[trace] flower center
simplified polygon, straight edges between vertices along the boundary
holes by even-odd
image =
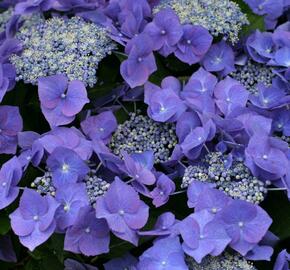
[[[62,165],[62,171],[64,172],[68,172],[69,168],[69,165],[65,163]]]
[[[163,112],[167,109],[165,107],[161,106],[160,108],[160,112]]]
[[[123,216],[125,214],[124,210],[120,209],[122,210],[119,210],[119,215]]]
[[[90,231],[91,231],[89,227],[88,226],[85,230],[86,233],[90,233]]]
[[[244,223],[243,222],[239,222],[238,225],[241,229],[244,225]]]
[[[33,220],[36,221],[40,220],[39,219],[39,217],[40,216],[37,215],[33,216]]]
[[[191,44],[191,40],[188,40],[186,41],[189,46]]]
[[[283,126],[282,124],[278,124],[277,126],[280,130]]]
[[[137,59],[139,63],[143,61],[142,57],[138,57],[138,59]]]
[[[66,98],[66,94],[64,93],[62,93],[61,96],[62,99]]]
[[[161,30],[161,34],[164,35],[166,34],[166,31],[165,30]]]
[[[265,153],[263,156],[264,161],[265,160],[269,159],[268,158],[268,157]]]

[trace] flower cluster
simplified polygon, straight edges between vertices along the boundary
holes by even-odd
[[[182,181],[181,187],[188,187],[192,181],[198,181],[215,184],[216,188],[223,191],[233,198],[249,201],[255,203],[259,203],[264,200],[267,190],[265,183],[252,176],[250,170],[241,162],[235,161],[230,164],[229,156],[224,156],[219,152],[214,152],[206,155],[201,165],[193,166],[188,166],[185,171]]]
[[[239,65],[236,67],[236,71],[233,72],[229,75],[233,78],[237,80],[252,94],[258,94],[258,83],[262,83],[267,86],[270,86],[275,75],[272,71],[271,67],[266,66],[255,62],[249,59],[244,65]]]
[[[6,9],[0,19],[0,239],[0,261],[11,262],[11,268],[46,269],[48,260],[56,269],[155,270],[253,270],[264,269],[257,261],[269,261],[274,270],[289,269],[290,255],[285,251],[290,226],[288,218],[290,193],[290,59],[289,41],[290,29],[286,10],[290,5],[289,0],[250,1],[160,0],[4,0],[0,5]],[[260,32],[254,23],[240,31],[248,22],[247,17],[260,23],[265,19],[267,32]]]
[[[133,152],[141,153],[150,150],[154,151],[154,158],[156,163],[165,162],[169,160],[174,147],[177,143],[177,138],[175,132],[175,128],[173,124],[167,123],[162,124],[162,123],[155,122],[147,116],[139,115],[131,112],[130,118],[122,124],[118,125],[117,129],[112,136],[109,146],[112,150],[112,152],[118,156],[120,156],[123,150],[129,153],[135,153]]]
[[[237,254],[232,254],[225,252],[225,253],[217,257],[206,257],[204,261],[200,264],[196,263],[191,257],[187,257],[187,263],[189,267],[190,270],[209,270],[214,269],[235,270],[239,269],[248,270],[256,270],[256,267],[250,262],[241,256]]]
[[[242,27],[243,26],[249,23],[245,14],[243,14],[239,7],[235,2],[228,0],[217,1],[213,0],[208,1],[204,0],[163,0],[154,8],[154,12],[158,12],[160,10],[166,8],[172,8],[178,15],[182,23],[189,23],[193,25],[200,25],[208,29],[211,34],[215,36],[221,35],[229,40],[233,43],[237,43],[239,33]]]
[[[23,45],[23,51],[20,56],[14,54],[11,58],[11,62],[15,65],[17,73],[17,80],[22,80],[26,83],[36,84],[38,79],[49,75],[64,74],[71,80],[79,80],[92,87],[96,82],[96,71],[99,63],[106,55],[111,53],[116,47],[109,38],[105,29],[92,23],[89,23],[78,17],[67,19],[54,17],[48,20],[40,19],[36,25],[24,25],[16,35]]]

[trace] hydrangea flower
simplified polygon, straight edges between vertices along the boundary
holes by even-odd
[[[262,84],[258,84],[258,91],[257,95],[251,95],[249,99],[250,99],[251,103],[255,106],[262,109],[273,109],[284,106],[284,105],[289,104],[290,104],[290,95],[287,95],[283,88],[278,88],[280,87],[274,85],[266,87],[266,86]]]
[[[23,50],[21,42],[19,41],[15,38],[5,38],[3,42],[2,43],[0,39],[0,62],[4,64],[10,63],[9,62],[9,60],[12,55],[17,55]]]
[[[198,202],[199,196],[203,194],[204,194],[204,192],[209,190],[210,187],[214,187],[214,185],[209,183],[205,183],[198,181],[192,181],[189,186],[187,190],[187,194],[188,200],[187,204],[189,208],[195,208]]]
[[[201,120],[199,116],[196,112],[184,112],[179,119],[176,124],[176,134],[178,137],[180,143],[182,143],[188,134],[195,128],[202,125]]]
[[[177,49],[174,52],[175,56],[182,61],[191,65],[196,63],[200,61],[209,49],[211,45],[213,38],[206,29],[200,26],[193,26],[188,24],[183,26],[183,34],[177,45]]]
[[[161,174],[158,178],[156,183],[156,187],[150,192],[150,194],[153,200],[152,203],[156,206],[154,207],[159,207],[165,204],[169,200],[169,196],[175,191],[175,185],[173,181],[167,176],[165,174]]]
[[[166,237],[168,238],[160,239],[156,240],[151,248],[148,249],[140,256],[138,265],[137,266],[137,270],[147,269],[166,270],[186,270],[188,269],[185,263],[184,258],[184,254],[181,247],[178,237]]]
[[[257,29],[254,33],[249,36],[246,42],[246,46],[249,54],[256,62],[261,63],[266,63],[271,59],[273,58],[274,42],[272,36],[272,34],[267,32],[262,32],[262,33],[258,30]]]
[[[288,160],[286,156],[285,152],[288,146],[284,142],[279,140],[275,138],[266,136],[266,135],[257,134],[252,136],[246,149],[245,154],[246,158],[245,163],[251,170],[254,175],[263,179],[268,180],[276,180],[280,178],[286,174],[288,166]]]
[[[283,0],[277,0],[279,1],[272,0],[268,1],[270,0],[264,1],[266,0],[245,0],[245,2],[249,5],[253,12],[259,15],[267,15],[272,18],[277,18],[282,15],[283,11]]]
[[[15,154],[17,146],[17,133],[21,131],[22,129],[23,124],[21,116],[19,112],[19,108],[18,107],[3,105],[4,106],[0,106],[0,153],[3,154],[3,153],[8,154]]]
[[[110,140],[111,134],[116,130],[117,126],[117,121],[114,115],[111,111],[105,111],[95,116],[91,116],[81,122],[81,127],[83,132],[92,140],[101,140],[105,142],[106,143]]]
[[[55,200],[55,199],[48,195],[43,197],[40,194],[33,190],[25,188],[20,200],[19,207],[9,216],[11,221],[11,226],[15,234],[19,236],[20,243],[32,251],[38,246],[46,241],[53,233],[56,227],[56,224],[54,218],[55,212],[59,204]]]
[[[77,80],[69,82],[67,77],[63,75],[54,75],[52,76],[46,77],[38,79],[38,89],[39,97],[41,104],[41,108],[44,115],[51,127],[67,124],[71,122],[75,119],[75,115],[79,113],[82,109],[85,104],[89,102],[86,89],[82,82]]]
[[[4,64],[0,63],[0,102],[2,101],[4,96],[5,96],[6,92],[14,88],[15,84],[15,78],[16,74],[15,69],[12,65],[8,63]]]
[[[219,72],[224,76],[228,75],[231,72],[235,70],[234,63],[234,53],[232,48],[224,41],[220,41],[219,43],[213,44],[207,53],[204,57],[202,61],[202,63],[205,69],[210,72]]]
[[[137,181],[138,183],[146,185],[152,185],[154,184],[156,180],[154,175],[151,171],[153,167],[154,161],[154,156],[152,151],[147,151],[143,153],[138,153],[132,154],[130,155],[125,152],[122,152],[122,153],[124,160],[124,171],[127,175],[131,177],[131,180]]]
[[[182,92],[182,97],[184,97],[189,103],[192,99],[197,98],[197,94],[204,95],[202,94],[207,94],[211,97],[213,95],[213,91],[217,83],[217,79],[214,75],[209,72],[208,72],[201,67],[197,71],[192,74],[184,88]]]
[[[64,249],[76,253],[81,253],[87,256],[95,256],[109,251],[109,246],[110,240],[109,227],[104,219],[97,219],[95,216],[95,212],[93,208],[89,206],[84,206],[79,210],[77,218],[73,225],[70,227],[68,229],[65,236]]]
[[[177,121],[180,116],[186,109],[186,107],[174,89],[170,88],[162,88],[157,90],[153,92],[151,87],[150,89],[150,84],[145,85],[145,101],[148,105],[147,113],[149,117],[156,121],[161,122],[172,122]]]
[[[162,55],[167,56],[175,51],[175,46],[179,41],[182,36],[183,32],[182,26],[180,24],[178,16],[174,12],[173,10],[169,9],[165,9],[158,12],[154,17],[152,22],[146,25],[144,32],[148,34],[151,39],[153,43],[153,49],[158,50]]]
[[[228,38],[232,43],[236,43],[238,40],[238,35],[243,25],[248,24],[247,16],[241,12],[239,5],[232,1],[228,0],[222,0],[218,1],[212,0],[207,0],[206,2],[197,0],[160,0],[153,10],[153,14],[165,8],[172,8],[180,18],[182,24],[186,23],[194,25],[199,25],[209,30],[210,33],[215,36],[222,35],[226,38]]]
[[[182,247],[186,254],[192,256],[199,264],[205,256],[209,254],[215,256],[220,255],[231,241],[222,224],[213,220],[212,215],[205,210],[194,213],[185,219],[179,224],[179,228],[183,241]]]
[[[140,199],[138,194],[133,188],[122,181],[118,177],[117,176],[107,192],[103,197],[100,197],[96,206],[96,215],[98,218],[102,218],[106,219],[110,228],[115,235],[120,238],[130,242],[137,245],[138,239],[136,234],[136,230],[141,229],[146,223],[148,218],[149,212],[149,207],[142,201]]]
[[[57,227],[62,231],[75,223],[79,210],[84,206],[90,205],[87,197],[86,188],[84,184],[70,184],[65,188],[57,189],[55,196],[56,201],[60,204],[56,212],[55,217],[57,223]]]
[[[243,86],[237,81],[229,77],[226,77],[225,79],[219,82],[216,86],[214,90],[215,101],[216,101],[217,106],[222,113],[226,115],[233,111],[235,108],[240,107],[245,107],[249,96],[249,94]]]
[[[48,20],[39,17],[38,23],[21,27],[20,31],[16,36],[21,42],[23,49],[22,53],[18,55],[15,54],[10,57],[11,62],[16,68],[18,80],[22,80],[26,83],[37,84],[37,80],[41,77],[45,77],[58,74],[66,75],[70,81],[76,80],[80,80],[87,86],[93,87],[96,83],[97,79],[96,72],[99,62],[115,49],[115,45],[109,37],[106,29],[94,23],[87,22],[79,17],[64,18],[56,16]]]
[[[126,52],[128,55],[128,59],[122,62],[120,69],[121,74],[125,80],[130,86],[132,88],[142,85],[147,81],[149,77],[157,68],[154,57],[153,52],[152,54],[153,48],[153,43],[150,38],[147,34],[141,34],[130,41],[126,47]]]
[[[59,146],[68,148],[76,152],[83,160],[87,160],[91,157],[92,153],[92,143],[86,139],[82,133],[77,129],[73,127],[72,128],[62,127],[57,127],[42,135],[38,140],[47,152],[50,154]]]
[[[290,117],[289,110],[281,110],[283,111],[278,111],[274,114],[273,125],[273,129],[278,132],[282,132],[284,136],[290,136]]]
[[[85,162],[73,151],[69,149],[62,147],[57,147],[50,155],[47,160],[47,165],[52,173],[52,179],[54,186],[64,188],[68,184],[76,183],[79,180],[83,179],[85,175],[89,172],[89,168]]]
[[[218,213],[231,202],[231,199],[226,194],[219,190],[208,187],[208,188],[203,190],[198,196],[196,205],[195,206],[195,211],[199,212],[200,211],[205,210],[212,215],[214,215]],[[208,194],[205,197],[204,194]]]
[[[54,0],[25,0],[23,1],[22,1],[15,6],[15,13],[18,14],[27,14],[35,12],[41,12],[49,10],[53,6]]]
[[[164,213],[160,215],[157,219],[153,229],[149,231],[139,231],[138,234],[141,235],[145,235],[153,236],[151,235],[157,236],[170,235],[179,234],[178,229],[178,227],[179,221],[175,219],[175,217],[173,213],[169,212],[164,212]]]
[[[220,218],[224,225],[227,232],[231,239],[230,246],[241,254],[246,255],[264,236],[272,223],[272,219],[268,215],[262,208],[254,204],[245,201],[237,200],[233,200],[229,205],[222,210],[220,214]]]
[[[13,158],[9,160],[5,163],[2,166],[0,170],[0,209],[2,209],[6,207],[12,203],[17,197],[19,193],[19,189],[17,185],[21,179],[22,175],[22,170],[21,165],[18,160],[17,157],[13,157]]]
[[[182,151],[186,157],[193,160],[199,157],[204,146],[206,142],[210,140],[214,137],[215,131],[211,131],[215,129],[215,127],[212,121],[210,120],[202,127],[197,127],[192,130],[191,131],[185,138],[183,142],[180,145]]]

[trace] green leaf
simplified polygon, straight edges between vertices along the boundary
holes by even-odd
[[[5,212],[1,212],[0,215],[0,235],[4,235],[7,234],[10,229],[10,221],[8,216]]]
[[[125,60],[129,57],[124,53],[116,51],[114,51],[113,54],[117,56],[120,62],[126,61]]]
[[[252,12],[251,8],[242,0],[234,0],[240,7],[242,12],[247,15],[248,21],[249,21],[249,25],[244,26],[240,34],[243,36],[250,34],[253,31],[257,29],[261,31],[265,31],[264,18],[263,16],[260,16]]]

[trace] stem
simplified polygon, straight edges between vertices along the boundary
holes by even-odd
[[[209,154],[210,152],[210,151],[206,145],[205,143],[204,146],[204,147]]]
[[[223,140],[223,142],[224,142],[231,145],[239,147],[242,147],[242,144],[240,144],[233,142]]]
[[[133,105],[134,103],[134,113],[138,112],[137,111],[136,101],[134,101]]]
[[[35,167],[41,171],[41,172],[45,173],[47,172],[38,166]]]
[[[96,172],[98,172],[102,165],[101,161],[96,168],[96,170],[95,168]]]
[[[183,168],[187,169],[186,165],[184,165],[179,159],[178,162]]]
[[[116,101],[122,108],[126,113],[127,115],[131,114],[129,112],[121,102],[117,99],[116,100]]]
[[[133,178],[129,180],[124,183],[129,184],[132,182],[136,180],[134,179]]]
[[[186,190],[182,190],[180,191],[175,192],[171,194],[169,195],[172,196],[184,193],[186,192]]]

